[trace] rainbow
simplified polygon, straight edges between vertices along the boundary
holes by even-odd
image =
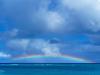
[[[31,54],[29,55],[25,55],[13,57],[14,60],[18,60],[31,58],[41,58],[41,57],[45,58],[54,57],[55,58],[60,57],[65,59],[66,61],[67,59],[72,60],[79,61],[85,63],[95,63],[93,62],[92,61],[81,58],[71,56],[62,54],[63,55],[59,54],[61,55],[37,55]],[[73,61],[73,63],[74,63],[74,62]]]

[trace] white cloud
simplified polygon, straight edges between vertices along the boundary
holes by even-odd
[[[80,22],[83,21],[81,22],[86,24],[82,25],[84,28],[90,30],[88,31],[96,32],[100,31],[100,1],[98,0],[60,0],[61,4],[62,4],[62,8],[66,8],[64,9],[65,11],[67,7],[68,8],[70,8],[70,9],[75,11],[78,15],[76,15],[80,18]],[[75,21],[77,22],[77,18],[76,20],[74,18],[74,22]]]
[[[31,46],[37,49],[42,51],[45,55],[59,55],[60,53],[60,48],[58,44],[51,44],[49,41],[41,39],[37,39],[33,40],[33,42],[31,44]]]
[[[0,58],[8,58],[12,56],[9,54],[5,54],[7,53],[0,52]]]
[[[54,31],[54,32],[62,30],[63,27],[64,29],[64,25],[65,21],[64,17],[62,17],[60,13],[52,11],[50,11],[46,12],[46,14],[44,16],[46,23],[47,23],[46,26],[49,31]]]
[[[24,50],[23,51],[24,54],[26,50],[27,53],[28,50],[35,51],[33,50],[38,50],[45,54],[46,55],[59,55],[60,53],[60,49],[59,45],[55,44],[51,44],[48,40],[40,39],[18,39],[16,40],[17,39],[8,41],[8,43],[7,44],[10,49],[20,50]]]
[[[94,6],[95,9],[100,12],[100,0],[96,0],[96,2]]]
[[[84,8],[91,5],[92,3],[93,5],[94,0],[60,0],[63,6],[71,8],[77,10]]]
[[[30,42],[30,40],[26,39],[13,39],[15,40],[10,40],[7,44],[7,45],[9,48],[17,50],[16,49],[26,50]]]
[[[43,48],[42,47],[42,51],[43,51],[45,55],[52,55],[50,56],[56,55],[60,55],[61,53],[60,52],[60,48],[58,46],[49,44],[50,45],[48,45]]]
[[[11,46],[8,48],[13,50],[14,48],[16,52],[16,50],[21,50],[21,53],[23,50],[23,53],[28,54],[27,51],[30,50],[31,50],[31,54],[32,52],[34,55],[35,51],[39,51],[40,53],[48,56],[52,56],[56,55],[58,56],[62,54],[66,54],[75,56],[78,57],[76,56],[92,60],[95,60],[95,58],[91,58],[91,55],[96,55],[96,59],[99,59],[100,57],[99,53],[100,55],[100,49],[99,51],[100,47],[100,46],[97,46],[90,43],[91,44],[82,44],[75,42],[77,43],[70,42],[72,43],[59,43],[61,44],[57,43],[50,43],[50,42],[49,40],[39,39],[17,39],[17,40],[15,39],[14,41],[14,38],[12,42],[12,40],[8,41],[8,45]],[[98,60],[97,62],[99,62]]]

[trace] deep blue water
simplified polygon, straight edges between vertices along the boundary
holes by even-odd
[[[100,75],[100,64],[0,64],[0,75],[29,75],[27,74],[32,75]]]

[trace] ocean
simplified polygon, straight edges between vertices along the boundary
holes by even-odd
[[[100,64],[0,64],[0,75],[100,75]]]

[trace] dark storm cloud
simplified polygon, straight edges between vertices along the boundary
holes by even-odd
[[[54,3],[54,1],[50,0],[2,0],[2,5],[5,10],[5,12],[3,12],[7,15],[4,17],[8,18],[6,20],[8,24],[9,29],[18,28],[19,30],[19,37],[24,36],[30,36],[38,34],[36,33],[40,33],[42,34],[48,32],[46,26],[52,26],[54,22],[55,28],[56,27],[59,26],[60,22],[61,24],[63,29],[56,31],[56,33],[60,33],[62,32],[66,34],[69,33],[92,33],[90,34],[96,33],[94,34],[99,33],[100,29],[99,17],[100,18],[98,13],[96,13],[100,10],[97,10],[98,6],[97,7],[98,3],[96,1],[92,0],[91,1],[89,0],[85,1],[87,0],[82,1],[76,0],[80,2],[77,5],[72,3],[74,1],[72,0],[59,0],[55,2],[57,4],[50,9],[50,6],[53,6],[49,3]],[[55,18],[57,17],[56,21],[53,20],[54,16]],[[49,30],[50,33],[53,30]],[[50,28],[53,28],[54,26],[53,27]],[[52,9],[54,10],[51,10]],[[53,17],[50,17],[51,16]],[[49,17],[51,18],[48,18]]]
[[[90,0],[83,0],[85,1],[76,0],[80,3],[75,4],[74,2],[73,4],[73,0],[59,0],[55,1],[51,0],[1,0],[1,7],[0,5],[1,14],[0,16],[2,16],[0,19],[2,22],[6,22],[5,23],[1,23],[0,27],[5,30],[6,30],[3,34],[1,31],[0,35],[4,37],[1,37],[4,38],[7,36],[9,36],[7,39],[18,37],[16,38],[34,38],[35,36],[48,34],[49,33],[53,33],[49,35],[51,36],[57,34],[62,35],[62,36],[66,37],[70,35],[71,34],[83,34],[88,37],[90,37],[87,39],[89,39],[88,43],[98,45],[100,44],[99,36],[100,32],[100,21],[99,11],[100,13],[99,4],[99,0],[98,1]],[[17,30],[17,32],[15,31],[13,30]],[[97,37],[94,36],[98,35],[97,36]],[[66,36],[63,35],[68,35]],[[6,28],[8,29],[5,29]]]

